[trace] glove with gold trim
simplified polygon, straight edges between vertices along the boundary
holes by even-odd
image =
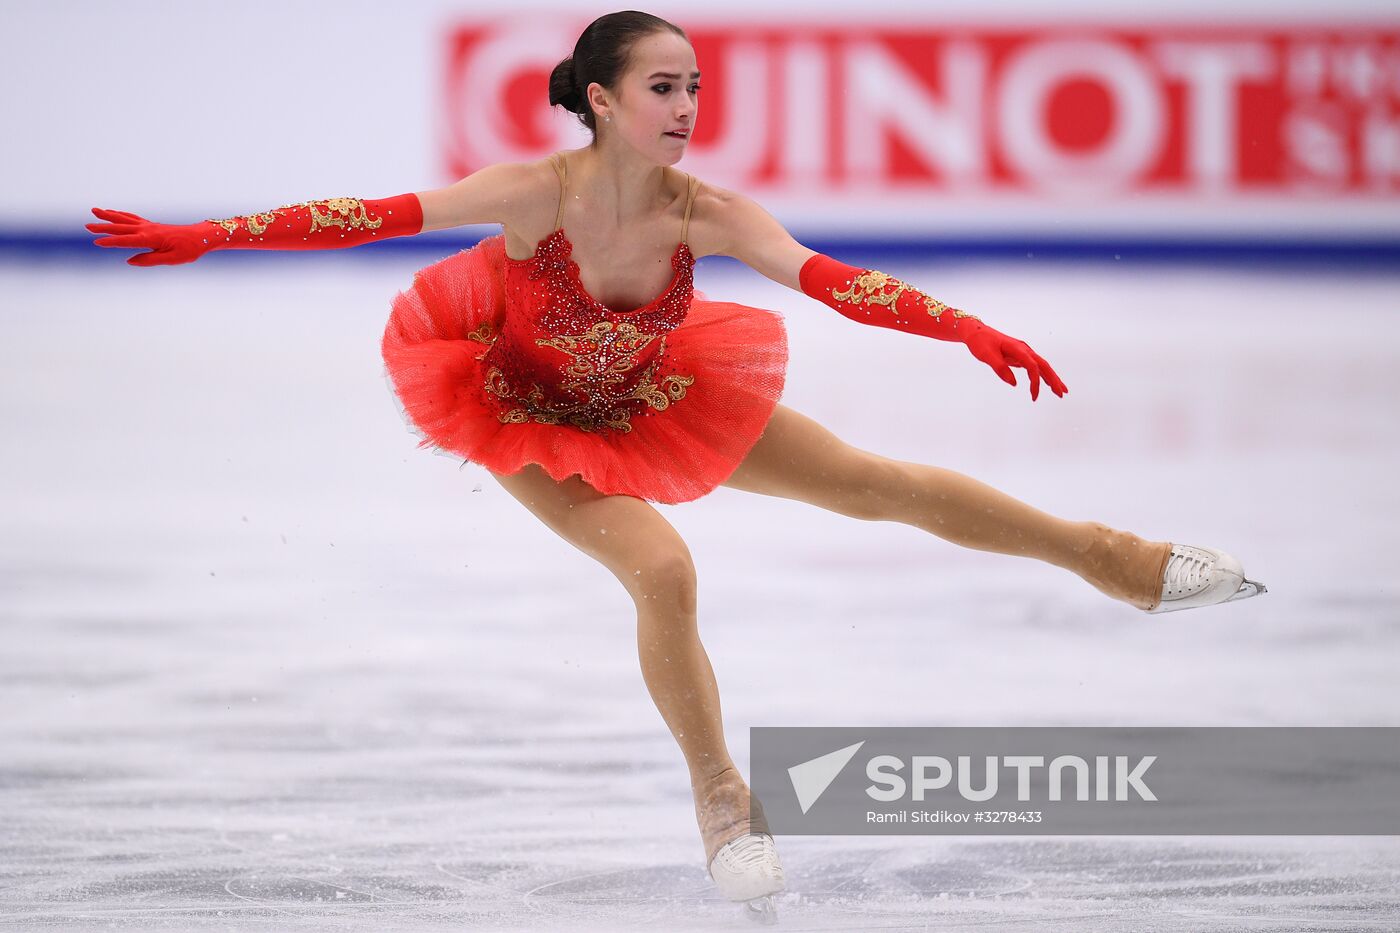
[[[105,223],[87,223],[86,230],[104,236],[94,241],[97,246],[149,249],[127,259],[128,265],[149,266],[192,262],[211,250],[224,249],[312,250],[348,247],[387,238],[417,234],[423,229],[422,207],[416,195],[411,193],[378,200],[339,198],[304,202],[250,215],[185,225],[169,225],[152,222],[132,213],[93,208],[92,213]]]
[[[844,316],[863,324],[890,328],[927,337],[964,343],[975,357],[988,365],[1008,384],[1017,385],[1011,366],[1024,368],[1029,376],[1032,401],[1037,400],[1042,376],[1054,394],[1062,397],[1068,390],[1049,364],[1025,343],[991,328],[969,313],[953,308],[883,272],[854,267],[817,252],[802,265],[798,280],[803,292],[835,309]]]

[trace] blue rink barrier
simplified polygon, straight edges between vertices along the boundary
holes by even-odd
[[[1094,236],[1041,238],[1014,235],[967,237],[948,236],[907,238],[832,235],[794,231],[794,235],[809,248],[846,260],[931,262],[980,260],[1004,262],[1174,263],[1195,265],[1344,267],[1400,270],[1400,237],[1358,238],[1320,238],[1298,237],[1260,238],[1222,237]],[[296,253],[295,261],[304,261],[307,257],[359,259],[411,253],[430,259],[472,246],[495,231],[478,232],[439,231],[341,250],[308,251],[222,250],[201,259],[200,263],[232,261],[289,261],[288,253]],[[92,234],[16,230],[0,232],[0,261],[52,259],[114,264],[124,261],[134,251],[94,247]]]

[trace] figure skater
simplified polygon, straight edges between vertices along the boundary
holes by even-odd
[[[1204,606],[1262,593],[1236,559],[1216,549],[1151,541],[1097,522],[1060,520],[953,470],[886,458],[848,445],[810,418],[780,404],[787,356],[785,329],[775,312],[710,298],[692,288],[695,259],[724,254],[858,322],[960,343],[1014,387],[1013,367],[1025,369],[1033,402],[1044,384],[1061,398],[1068,389],[1048,363],[1027,345],[881,271],[853,267],[803,246],[754,201],[674,170],[696,125],[700,71],[685,31],[657,16],[626,10],[594,20],[549,78],[549,103],[574,113],[592,135],[591,144],[534,162],[488,166],[446,188],[376,200],[344,198],[304,202],[254,214],[181,226],[154,223],[128,212],[94,209],[96,246],[148,248],[126,260],[138,266],[184,263],[214,249],[326,249],[469,224],[499,223],[504,232],[417,272],[410,288],[396,297],[381,345],[386,373],[418,443],[480,464],[542,522],[614,573],[636,603],[640,665],[647,688],[687,761],[707,870],[723,894],[771,917],[773,893],[784,890],[783,871],[767,824],[724,743],[719,690],[696,625],[696,575],[686,543],[650,502],[680,504],[722,486],[806,502],[853,518],[906,523],[965,547],[1041,560],[1074,572],[1106,595],[1151,613]]]

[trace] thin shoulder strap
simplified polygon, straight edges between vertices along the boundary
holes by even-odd
[[[687,200],[681,237],[681,243],[687,243],[688,226],[694,199],[698,189],[698,185],[695,178],[687,173],[688,186]]]
[[[558,230],[560,227],[564,208],[567,183],[567,164],[564,160],[562,154],[557,153],[550,155],[551,162],[560,181],[560,191],[559,202],[554,223],[552,230]]]

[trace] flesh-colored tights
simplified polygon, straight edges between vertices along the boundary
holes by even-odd
[[[811,419],[780,404],[760,439],[725,485],[733,488],[806,502],[853,518],[906,523],[968,548],[1038,559],[1072,571],[1104,593],[1142,609],[1155,607],[1171,543],[1149,541],[1099,523],[1069,521],[1044,513],[970,477],[943,468],[892,460],[849,446]],[[746,832],[766,829],[759,807],[750,818],[748,788],[735,767],[723,737],[720,701],[714,673],[698,634],[696,573],[689,550],[675,529],[652,505],[635,497],[602,495],[575,475],[558,483],[533,463],[513,475],[494,474],[501,485],[555,532],[611,570],[637,605],[637,647],[645,685],[687,760],[707,864],[722,844]]]

